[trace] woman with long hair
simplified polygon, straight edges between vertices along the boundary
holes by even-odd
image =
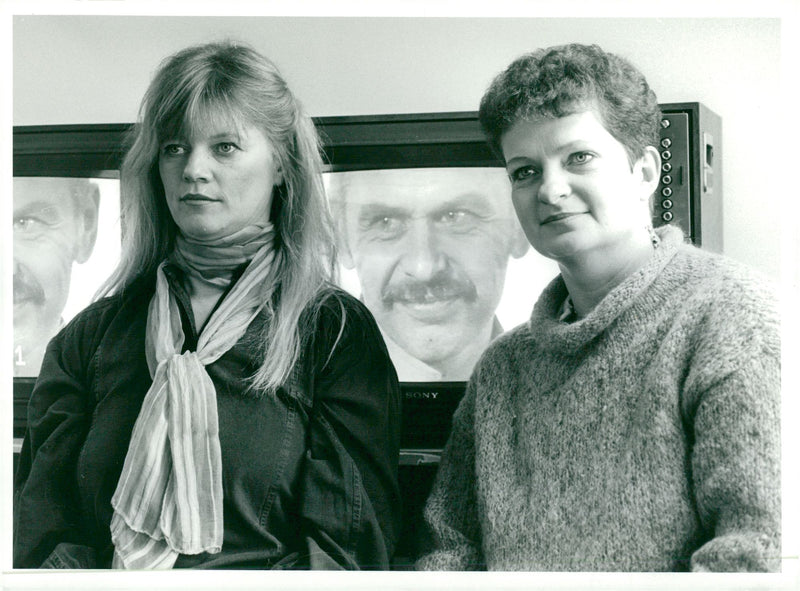
[[[331,286],[335,257],[321,179],[320,147],[316,130],[273,63],[245,45],[223,42],[189,47],[164,61],[145,95],[121,173],[123,252],[119,266],[101,291],[101,296],[52,340],[30,402],[28,425],[15,484],[14,561],[15,567],[118,568],[222,567],[255,568],[387,568],[399,530],[398,454],[400,397],[396,376],[374,320],[358,301]]]

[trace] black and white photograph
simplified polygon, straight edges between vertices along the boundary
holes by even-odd
[[[3,213],[13,221],[2,242],[4,336],[0,350],[9,363],[2,405],[0,585],[3,589],[657,589],[791,589],[800,583],[796,446],[800,206],[792,185],[800,2],[789,0],[723,7],[706,0],[646,8],[621,0],[598,4],[507,1],[492,3],[308,1],[264,3],[2,0]]]

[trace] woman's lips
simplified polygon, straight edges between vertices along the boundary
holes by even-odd
[[[559,221],[579,215],[581,215],[585,212],[562,212],[547,217],[539,224],[544,225],[555,222]]]
[[[183,202],[208,202],[217,201],[217,200],[205,195],[201,194],[186,194],[179,199]]]

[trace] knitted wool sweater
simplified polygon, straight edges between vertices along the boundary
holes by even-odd
[[[419,569],[662,571],[759,571],[780,569],[780,356],[779,317],[773,292],[763,281],[733,262],[684,244],[678,229],[661,230],[662,242],[648,265],[617,286],[587,317],[570,324],[557,320],[567,292],[560,275],[543,291],[529,321],[497,339],[478,363],[453,422],[453,427],[425,514],[431,548],[416,564]]]

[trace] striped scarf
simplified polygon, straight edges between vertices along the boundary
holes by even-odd
[[[157,270],[156,290],[148,309],[145,348],[153,382],[146,395],[134,428],[122,472],[112,502],[111,536],[115,549],[112,567],[132,569],[172,568],[179,554],[217,553],[221,550],[223,538],[222,472],[217,413],[216,392],[205,366],[217,360],[239,340],[269,297],[274,281],[273,227],[251,228],[224,241],[204,244],[190,244],[179,240],[173,257],[182,268],[222,287],[230,282],[233,268],[246,262],[253,248],[257,250],[242,276],[213,313],[199,337],[196,351],[180,354],[185,339],[177,302],[168,285],[162,263]],[[221,251],[227,251],[227,256],[215,256]]]

